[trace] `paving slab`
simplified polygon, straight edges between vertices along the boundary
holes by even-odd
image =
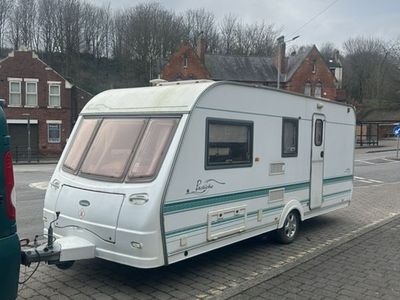
[[[42,265],[29,281],[19,289],[19,299],[30,299],[34,296],[42,299],[89,298],[118,299],[118,295],[126,295],[132,299],[172,299],[176,298],[187,299],[226,299],[262,282],[278,275],[317,256],[351,240],[360,235],[388,222],[400,213],[400,184],[394,183],[368,188],[356,188],[351,206],[304,222],[297,240],[288,246],[274,243],[268,235],[251,239],[204,254],[170,266],[147,270],[142,270],[98,259],[76,262],[71,269],[63,271],[53,266]],[[309,284],[303,295],[312,294],[320,287],[310,284],[316,280],[311,276],[303,278]],[[344,299],[352,296],[355,291],[348,289],[340,295]],[[296,295],[295,285],[290,294]],[[335,294],[334,284],[329,290]],[[24,278],[24,267],[20,275]],[[47,276],[53,280],[42,280]],[[373,293],[369,292],[368,296],[373,297]],[[335,276],[334,272],[329,276]],[[364,283],[368,284],[367,278]]]

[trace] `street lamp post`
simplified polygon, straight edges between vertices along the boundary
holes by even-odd
[[[31,140],[30,123],[30,116],[32,116],[28,113],[21,114],[27,117],[27,150],[28,161],[30,164],[31,160]]]
[[[293,41],[301,36],[299,35],[298,35],[289,40],[285,41],[284,40],[284,36],[280,36],[277,40],[278,44],[278,60],[277,65],[278,63],[277,78],[277,89],[280,89],[280,85],[281,67],[281,49],[283,44],[286,43]]]

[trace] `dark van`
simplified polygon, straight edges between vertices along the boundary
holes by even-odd
[[[10,149],[10,137],[8,131],[5,114],[0,106],[0,299],[15,299],[17,296],[19,275],[20,263],[20,245],[18,236],[16,230],[16,216],[15,203],[14,178],[12,160]]]

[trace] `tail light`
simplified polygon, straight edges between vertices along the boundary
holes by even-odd
[[[5,188],[5,197],[6,209],[7,215],[10,220],[15,220],[16,218],[16,211],[15,206],[16,202],[14,190],[14,177],[12,160],[12,156],[10,151],[7,151],[4,156],[4,166]]]

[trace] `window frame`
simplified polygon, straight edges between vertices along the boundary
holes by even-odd
[[[298,118],[288,117],[282,117],[282,123],[281,142],[281,157],[298,157],[299,135],[299,120]],[[285,153],[284,150],[284,136],[285,126],[285,122],[288,122],[296,125],[296,141],[295,143],[296,147],[296,151],[292,153]]]
[[[48,108],[61,108],[61,83],[52,82],[48,82]],[[51,97],[58,96],[58,105],[52,105],[51,102]],[[53,86],[57,86],[59,91],[58,94],[51,94],[51,87]]]
[[[188,57],[187,53],[184,53],[183,58],[183,68],[186,68],[184,69],[188,68]]]
[[[316,83],[314,90],[314,97],[318,98],[322,98],[322,84],[323,83],[320,82]],[[317,88],[319,90],[319,94],[317,97]]]
[[[62,124],[60,123],[54,123],[51,122],[47,123],[47,140],[48,144],[60,144],[61,142],[61,128]],[[57,125],[58,127],[58,135],[59,133],[58,141],[51,141],[50,138],[50,126],[52,126],[53,125]]]
[[[254,122],[247,120],[230,119],[220,118],[214,118],[210,117],[206,118],[205,139],[205,147],[204,166],[205,170],[225,169],[236,168],[253,167],[254,133]],[[210,165],[208,161],[209,147],[209,132],[210,124],[234,125],[235,126],[247,126],[249,129],[249,133],[248,142],[250,157],[247,162],[237,163],[219,163]]]
[[[22,83],[21,85],[22,79],[9,79],[9,95],[8,106],[11,107],[21,107],[22,105]],[[11,101],[11,96],[12,94],[17,95],[19,95],[19,104],[13,104],[9,101]],[[12,92],[12,91],[11,87],[12,83],[17,83],[19,86],[19,92]]]
[[[174,139],[177,129],[180,125],[182,115],[178,114],[173,114],[169,115],[122,115],[114,116],[106,115],[86,116],[82,119],[94,119],[98,121],[91,134],[88,142],[77,165],[76,169],[73,170],[64,165],[65,161],[68,156],[74,141],[76,138],[76,134],[70,144],[67,154],[66,154],[62,164],[62,170],[66,172],[80,177],[103,182],[125,183],[148,183],[154,181],[158,176],[161,168],[164,162],[164,160],[170,148],[172,140]],[[108,119],[146,119],[145,123],[139,135],[137,143],[134,146],[125,167],[121,177],[117,178],[85,173],[80,170],[82,166],[93,142],[104,120]],[[169,138],[166,148],[152,177],[134,178],[129,178],[129,172],[138,148],[141,142],[150,120],[153,119],[163,119],[168,118],[176,119],[177,122]],[[83,121],[80,121],[78,129],[81,125]]]
[[[304,95],[307,96],[311,96],[311,93],[312,87],[310,82],[306,82],[304,86]],[[306,93],[307,92],[309,93]]]
[[[25,79],[25,103],[24,107],[38,107],[38,82],[37,80],[33,80]],[[36,100],[34,105],[28,104],[28,95],[34,95],[36,96]],[[28,84],[35,84],[35,93],[29,92],[28,91]]]

